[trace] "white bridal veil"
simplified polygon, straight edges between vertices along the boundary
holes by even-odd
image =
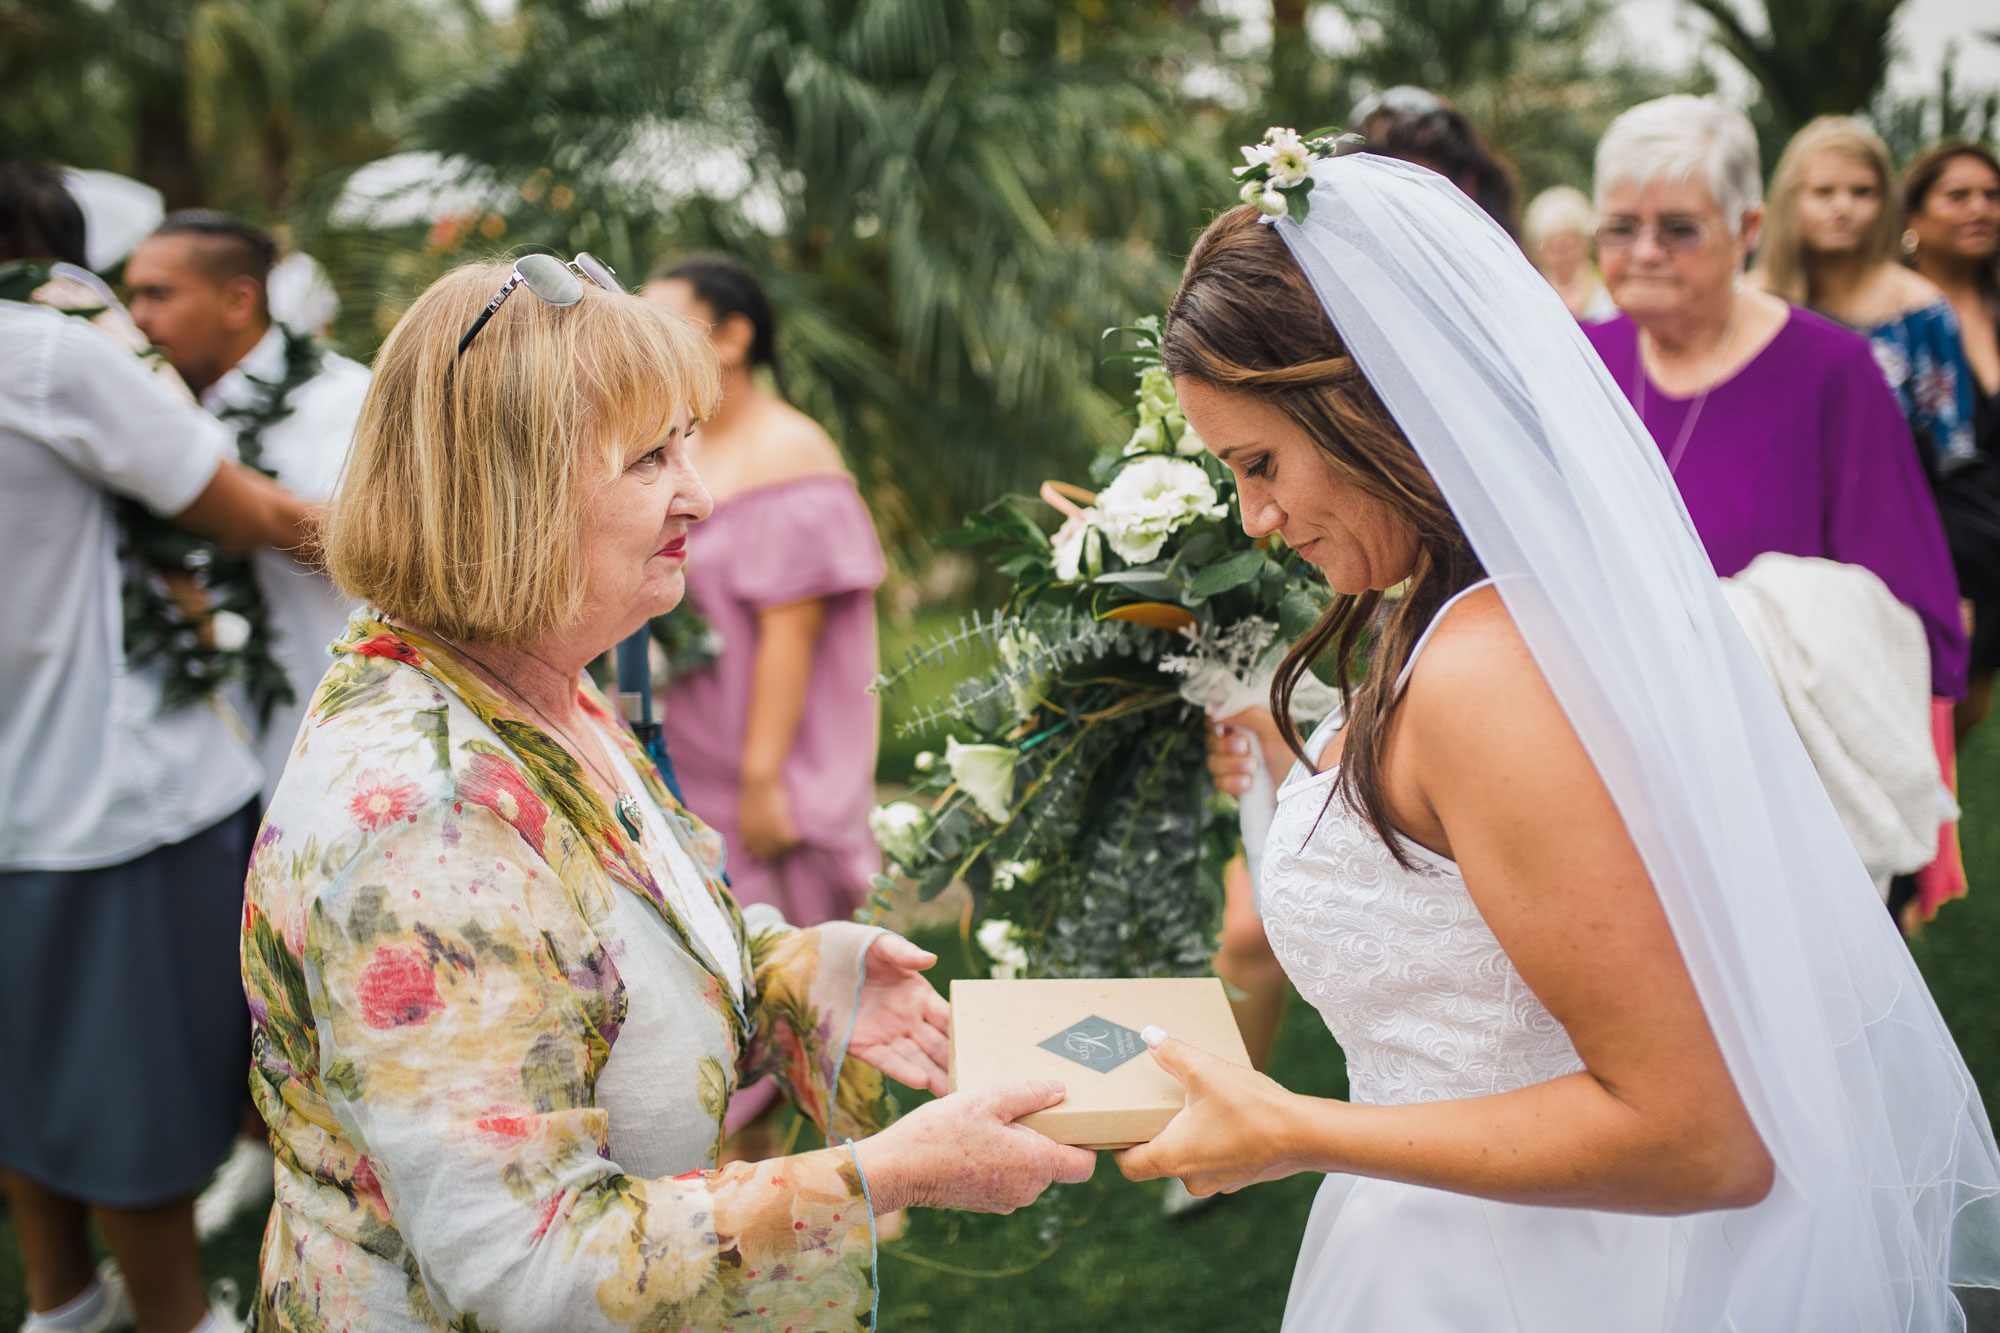
[[[2000,1286],[2000,1159],[1974,1083],[1850,842],[1773,688],[1730,611],[1658,450],[1558,298],[1498,226],[1439,175],[1401,161],[1356,154],[1318,162],[1309,220],[1276,223],[1343,339],[1441,488],[1616,802],[1648,869],[1736,1084],[1777,1165],[1777,1185],[1761,1205],[1689,1218],[1684,1286],[1669,1325],[1679,1331],[1962,1329],[1965,1324],[1949,1284]]]

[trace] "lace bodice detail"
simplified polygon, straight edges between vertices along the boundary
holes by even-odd
[[[1336,769],[1315,775],[1296,764],[1278,794],[1261,865],[1259,906],[1273,950],[1300,993],[1316,1007],[1345,1053],[1353,1102],[1394,1104],[1474,1097],[1518,1089],[1579,1071],[1584,1067],[1562,1026],[1527,986],[1481,915],[1456,864],[1405,838],[1401,844],[1413,866],[1401,866],[1368,820],[1333,791]],[[1483,580],[1448,600],[1413,647],[1394,690],[1400,693],[1431,635],[1454,603],[1486,584]],[[1304,748],[1318,756],[1341,724],[1337,716],[1320,725]]]
[[[1403,868],[1365,819],[1338,796],[1327,802],[1335,775],[1295,772],[1280,791],[1263,863],[1262,913],[1274,951],[1301,994],[1318,1009],[1346,1055],[1352,1101],[1375,1104],[1434,1101],[1498,1093],[1543,1082],[1584,1068],[1563,1028],[1529,989],[1483,919],[1454,863],[1405,840],[1414,869]]]

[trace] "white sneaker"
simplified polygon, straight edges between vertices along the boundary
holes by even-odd
[[[97,1268],[97,1290],[86,1292],[79,1300],[87,1298],[94,1311],[80,1322],[72,1323],[37,1316],[31,1312],[21,1326],[21,1333],[42,1333],[46,1330],[58,1330],[62,1333],[105,1333],[132,1328],[135,1321],[125,1281],[115,1263],[107,1258]]]
[[[271,1149],[265,1144],[239,1137],[195,1205],[195,1223],[198,1237],[205,1242],[226,1229],[239,1217],[252,1210],[268,1210],[274,1195],[275,1159]]]

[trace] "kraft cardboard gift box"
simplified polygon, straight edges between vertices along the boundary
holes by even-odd
[[[1248,1068],[1250,1061],[1220,980],[1211,977],[1162,979],[953,980],[950,1085],[954,1091],[1028,1079],[1053,1079],[1066,1085],[1064,1102],[1024,1117],[1018,1122],[1063,1143],[1101,1149],[1128,1147],[1155,1137],[1184,1105],[1183,1087],[1155,1063],[1140,1034],[1149,1023],[1211,1054]]]

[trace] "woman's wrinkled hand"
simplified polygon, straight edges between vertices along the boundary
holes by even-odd
[[[1152,1047],[1153,1059],[1186,1088],[1186,1105],[1155,1139],[1114,1155],[1120,1170],[1131,1180],[1178,1176],[1194,1196],[1233,1192],[1248,1185],[1278,1179],[1308,1168],[1309,1163],[1293,1155],[1287,1145],[1296,1139],[1298,1098],[1264,1074],[1220,1059],[1179,1040],[1167,1039]]]
[[[1005,1214],[1033,1202],[1053,1182],[1077,1183],[1089,1179],[1096,1165],[1094,1152],[1061,1144],[1014,1122],[1020,1117],[1062,1102],[1064,1085],[1048,1081],[1025,1081],[950,1094],[920,1107],[885,1130],[855,1145],[876,1214],[913,1205]]]
[[[1208,766],[1218,791],[1240,796],[1249,790],[1258,759],[1249,739],[1254,736],[1275,782],[1281,781],[1291,760],[1291,754],[1269,709],[1254,707],[1225,718],[1211,720],[1208,726],[1207,749]]]
[[[921,973],[936,963],[937,957],[896,934],[884,932],[871,944],[865,957],[863,983],[848,1053],[904,1084],[943,1096],[948,1090],[950,1007]]]

